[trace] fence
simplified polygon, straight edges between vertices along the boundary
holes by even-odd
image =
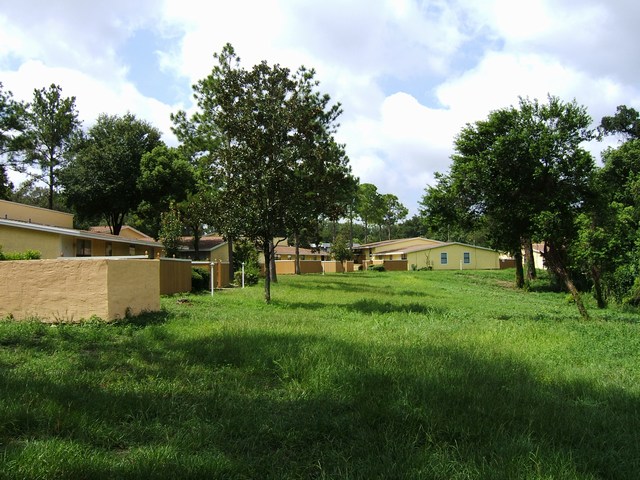
[[[192,285],[191,286],[192,279],[191,270],[192,268],[190,260],[167,258],[160,258],[160,295],[168,295],[177,293],[190,292]]]
[[[229,262],[220,262],[194,261],[190,263],[192,266],[209,270],[209,272],[213,281],[213,287],[217,289],[227,287],[231,285],[231,282],[229,278],[229,271],[230,267]]]

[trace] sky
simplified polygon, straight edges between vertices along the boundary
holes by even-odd
[[[640,108],[640,63],[638,59],[640,4],[637,0],[251,0],[91,0],[0,0],[0,83],[19,100],[30,101],[34,89],[59,84],[65,96],[73,96],[84,128],[90,127],[100,113],[124,115],[128,111],[160,128],[168,145],[178,145],[171,131],[170,114],[179,110],[193,111],[192,85],[210,73],[214,63],[213,54],[231,42],[246,69],[263,60],[296,70],[300,66],[315,69],[320,90],[344,108],[336,138],[345,145],[353,173],[364,183],[375,183],[379,192],[395,194],[414,215],[427,186],[434,184],[434,172],[448,172],[455,137],[466,124],[484,119],[493,110],[517,104],[519,96],[545,101],[549,94],[585,105],[596,126],[604,115],[613,115],[618,105]],[[598,162],[601,150],[611,143],[588,145]]]

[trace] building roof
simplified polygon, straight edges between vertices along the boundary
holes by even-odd
[[[412,253],[425,250],[429,250],[441,248],[453,245],[459,245],[467,247],[476,249],[480,249],[490,251],[495,251],[490,248],[467,244],[459,242],[442,242],[437,244],[415,245],[400,249],[395,249],[377,252],[373,255],[396,255]]]
[[[151,241],[155,241],[153,238],[136,229],[133,227],[127,225],[123,225],[120,231],[119,236],[121,237],[138,239]],[[111,227],[107,226],[93,226],[89,228],[90,232],[107,234],[111,235]]]
[[[162,244],[153,240],[148,240],[125,237],[102,233],[45,225],[13,220],[0,219],[0,225],[12,227],[51,233],[85,239],[91,239],[147,246],[151,247],[162,248]]]
[[[222,237],[218,235],[205,235],[200,238],[199,243],[199,251],[209,251],[213,250],[221,245],[226,243],[226,240]],[[185,236],[180,238],[180,251],[194,251],[194,247],[193,243],[194,237],[192,236]]]
[[[274,248],[276,254],[281,255],[295,255],[296,251],[295,250],[295,246],[279,245]],[[304,248],[299,248],[299,255],[322,255],[323,253],[319,251],[314,251],[310,249]]]
[[[358,245],[357,248],[354,244],[354,249],[372,248],[396,244],[400,242],[405,242],[414,240],[424,242],[431,242],[441,244],[445,242],[440,242],[436,240],[429,239],[422,237],[413,237],[409,238],[396,239],[374,242],[363,244]]]

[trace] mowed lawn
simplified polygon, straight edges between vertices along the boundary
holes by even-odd
[[[173,478],[285,479],[290,478],[481,479],[636,479],[640,473],[640,338],[638,313],[614,308],[599,313],[588,300],[593,319],[583,322],[564,294],[547,291],[542,280],[527,293],[511,288],[513,272],[456,272],[387,272],[281,277],[273,289],[273,304],[264,305],[261,286],[217,292],[213,295],[188,295],[163,298],[163,311],[110,325],[94,321],[77,326],[0,321],[0,478]]]

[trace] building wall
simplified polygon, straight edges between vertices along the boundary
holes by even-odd
[[[429,246],[434,245],[441,243],[437,241],[429,239],[417,238],[411,239],[402,239],[395,241],[391,244],[384,245],[375,247],[371,249],[372,253],[375,254],[378,252],[394,250],[402,250],[411,247],[419,245]]]
[[[85,258],[87,259],[55,259],[0,262],[0,289],[3,293],[3,300],[0,304],[0,317],[6,317],[10,315],[19,320],[37,318],[47,321],[64,321],[71,322],[96,316],[107,321],[125,317],[129,313],[134,315],[144,311],[156,311],[160,309],[159,261],[127,259]]]
[[[499,253],[494,251],[479,248],[467,245],[452,244],[433,248],[422,251],[414,252],[407,254],[407,262],[410,269],[412,264],[419,268],[430,267],[435,270],[483,269],[500,269]],[[441,264],[441,253],[447,253],[447,264]],[[464,263],[464,252],[470,253],[470,263]]]
[[[15,220],[39,224],[68,228],[73,228],[73,215],[71,214],[46,209],[3,200],[0,200],[0,218]]]
[[[219,260],[222,262],[229,262],[228,247],[228,243],[223,243],[213,248],[208,254],[206,260],[212,262],[216,262]],[[200,251],[201,255],[204,253]]]
[[[74,249],[69,243],[63,244],[59,235],[51,233],[12,227],[10,226],[0,225],[0,243],[4,252],[23,252],[27,250],[38,250],[41,254],[41,258],[57,258],[63,253],[68,257],[67,252]]]
[[[300,266],[301,274],[323,273],[323,262],[319,260],[300,260]],[[291,275],[295,274],[295,260],[276,260],[275,262],[277,275]],[[265,270],[264,263],[261,263],[261,272],[264,276]]]
[[[420,245],[429,246],[443,243],[438,241],[424,238],[412,238],[410,239],[399,239],[385,244],[367,248],[363,248],[356,256],[356,260],[360,262],[373,259],[372,257],[381,252],[398,251],[413,247]],[[402,260],[401,255],[385,255],[385,258],[391,260]]]

